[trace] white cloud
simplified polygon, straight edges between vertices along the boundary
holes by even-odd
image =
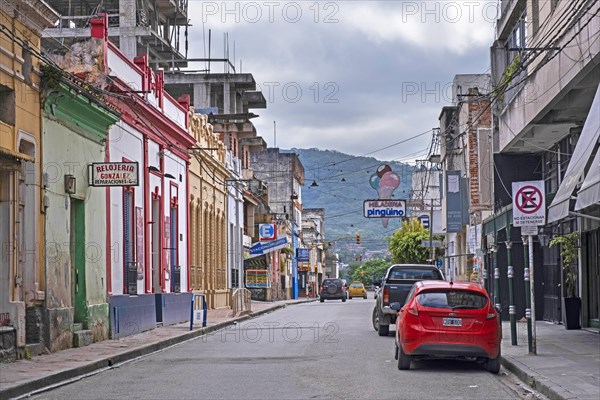
[[[493,39],[493,16],[496,10],[494,2],[456,1],[405,1],[403,2],[393,2],[394,7],[377,2],[361,3],[357,4],[349,3],[341,7],[340,24],[344,29],[357,30],[363,33],[373,42],[377,44],[383,44],[393,42],[402,42],[420,48],[424,51],[445,51],[459,55],[472,50],[472,46],[489,46]]]

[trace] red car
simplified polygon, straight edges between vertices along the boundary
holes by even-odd
[[[429,281],[416,282],[408,295],[404,306],[394,302],[389,306],[398,312],[396,322],[395,357],[398,361],[398,369],[409,370],[412,358],[456,358],[475,359],[484,363],[487,370],[493,373],[498,373],[500,369],[501,340],[502,334],[498,312],[493,305],[485,289],[479,285],[467,282]]]

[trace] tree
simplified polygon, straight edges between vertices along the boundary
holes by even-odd
[[[352,281],[361,281],[367,286],[371,285],[375,281],[379,281],[384,276],[387,269],[389,268],[390,264],[389,262],[383,259],[373,259],[367,261],[354,270],[352,274]]]
[[[566,289],[566,293],[567,297],[575,297],[577,281],[577,271],[573,264],[577,261],[578,253],[578,246],[580,235],[578,231],[554,237],[549,243],[549,247],[553,247],[557,245],[561,245],[561,249],[560,253],[562,257],[564,277],[564,282]]]
[[[392,255],[392,261],[395,263],[426,263],[429,256],[429,248],[423,247],[422,240],[429,240],[429,233],[417,219],[410,219],[402,224],[401,228],[395,231],[389,243],[389,250]]]

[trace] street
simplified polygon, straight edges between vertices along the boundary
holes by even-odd
[[[445,361],[414,362],[410,371],[398,371],[393,355],[393,327],[388,337],[379,337],[372,327],[370,318],[373,305],[372,292],[367,299],[353,299],[345,302],[333,301],[306,303],[292,306],[234,325],[205,337],[200,337],[165,350],[118,366],[34,397],[38,399],[111,399],[124,398],[155,399],[178,398],[243,399],[305,399],[310,398],[395,399],[505,399],[528,398],[518,386],[514,377],[503,370],[499,375],[490,374],[476,363]]]

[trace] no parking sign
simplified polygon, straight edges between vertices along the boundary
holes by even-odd
[[[513,226],[532,226],[545,224],[545,210],[544,181],[529,181],[525,182],[512,182],[513,209]]]

